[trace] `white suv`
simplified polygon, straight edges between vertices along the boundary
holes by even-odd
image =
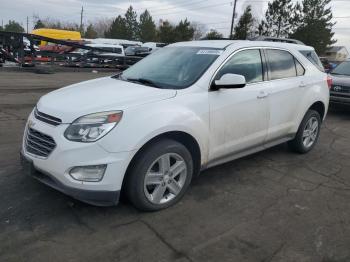
[[[118,203],[120,192],[124,192],[136,207],[143,210],[158,210],[168,207],[181,199],[193,178],[202,170],[267,148],[287,141],[293,150],[303,154],[310,151],[316,144],[322,122],[328,109],[329,97],[329,78],[314,64],[318,63],[302,53],[314,53],[313,48],[301,45],[267,42],[218,40],[214,41],[197,41],[172,44],[145,58],[119,75],[84,82],[60,89],[43,96],[29,117],[24,134],[22,152],[23,163],[34,177],[50,186],[85,202],[97,205],[113,205]]]

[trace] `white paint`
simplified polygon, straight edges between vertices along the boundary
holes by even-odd
[[[203,167],[209,167],[265,148],[287,140],[294,136],[308,108],[316,101],[321,101],[328,110],[329,92],[326,82],[326,76],[297,51],[301,48],[310,50],[313,48],[291,44],[243,41],[199,41],[193,42],[178,43],[171,46],[226,47],[223,52],[195,84],[185,89],[177,90],[154,88],[134,83],[122,81],[108,77],[84,82],[54,91],[42,97],[37,105],[39,111],[62,119],[64,124],[54,127],[38,120],[31,113],[29,120],[34,121],[36,129],[53,137],[58,146],[46,160],[37,158],[25,152],[25,147],[22,148],[28,158],[32,159],[36,167],[53,175],[64,184],[72,187],[93,190],[120,190],[126,169],[137,151],[152,138],[169,131],[182,131],[192,136],[199,144],[202,158],[201,163]],[[250,84],[244,88],[209,90],[211,82],[217,71],[231,55],[245,48],[280,48],[288,51],[295,56],[306,69],[305,76]],[[103,138],[94,143],[82,143],[69,141],[62,135],[70,123],[83,115],[112,110],[123,110],[123,116],[119,124]],[[97,165],[108,164],[104,178],[99,182],[82,183],[72,179],[66,172],[73,166]],[[300,88],[300,81],[305,83],[306,87]]]

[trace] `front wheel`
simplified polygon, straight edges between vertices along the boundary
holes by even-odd
[[[186,191],[191,181],[193,172],[193,162],[191,154],[184,145],[175,141],[168,139],[164,139],[149,146],[140,153],[136,158],[127,178],[126,191],[129,199],[136,208],[147,211],[154,211],[166,208],[178,202],[182,197]]]
[[[295,138],[288,143],[292,150],[299,153],[304,154],[308,152],[313,149],[318,140],[320,132],[321,125],[321,121],[320,114],[316,111],[312,110],[308,110],[301,123]]]

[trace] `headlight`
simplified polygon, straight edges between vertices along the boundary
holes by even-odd
[[[67,139],[71,141],[82,142],[94,142],[98,140],[104,136],[114,128],[118,124],[122,117],[123,111],[110,111],[108,112],[104,112],[96,113],[84,116],[77,119],[66,129],[64,135]]]

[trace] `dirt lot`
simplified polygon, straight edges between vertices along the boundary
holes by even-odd
[[[24,175],[19,164],[19,149],[26,118],[38,98],[49,91],[74,82],[106,75],[102,73],[59,73],[48,75],[0,72],[0,261],[179,261],[325,261],[350,261],[350,109],[332,109],[323,127],[319,143],[309,155],[295,155],[284,145],[205,171],[193,184],[184,198],[178,205],[158,213],[140,213],[124,200],[118,207],[100,208],[87,205],[74,200]]]

